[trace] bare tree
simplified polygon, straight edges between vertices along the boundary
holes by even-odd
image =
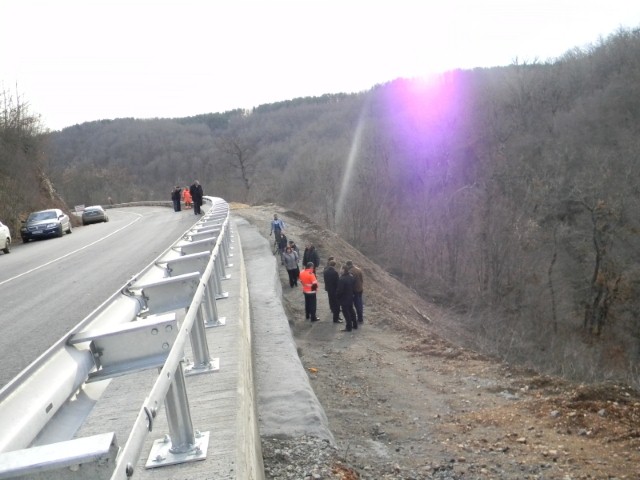
[[[46,141],[46,133],[41,125],[39,116],[30,112],[29,105],[18,93],[14,96],[3,89],[0,93],[0,216],[14,231],[18,230],[20,217],[26,214],[30,209],[39,205],[38,201],[41,196],[50,193],[48,188],[49,182],[45,175],[46,159],[43,152]]]
[[[233,133],[229,133],[221,136],[215,142],[215,146],[217,150],[229,163],[237,172],[245,188],[245,192],[244,199],[247,200],[252,185],[253,177],[256,168],[255,157],[257,146],[257,142],[250,138]]]

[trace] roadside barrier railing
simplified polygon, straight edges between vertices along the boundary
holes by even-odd
[[[132,477],[145,439],[151,431],[160,406],[164,404],[170,434],[154,442],[145,467],[151,468],[206,459],[209,433],[195,430],[192,423],[184,376],[209,373],[219,370],[219,360],[210,357],[205,328],[225,326],[225,319],[218,316],[215,301],[229,296],[222,289],[222,280],[230,278],[225,269],[234,266],[228,261],[232,256],[232,237],[229,206],[223,199],[204,197],[211,205],[207,213],[174,244],[69,332],[0,391],[0,478],[58,478],[127,479]],[[125,445],[119,449],[114,432],[72,439],[74,431],[61,432],[54,418],[73,401],[75,410],[84,412],[83,418],[76,418],[78,427],[98,400],[90,401],[106,389],[110,378],[149,369],[159,369],[159,375],[140,409]],[[187,340],[191,345],[192,360],[186,359],[184,353]],[[51,442],[42,442],[47,438],[56,438]]]

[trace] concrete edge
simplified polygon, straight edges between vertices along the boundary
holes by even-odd
[[[233,216],[243,240],[246,266],[251,275],[247,277],[249,291],[252,322],[252,334],[254,338],[255,381],[259,410],[259,424],[261,438],[296,438],[308,436],[324,439],[333,445],[335,440],[329,428],[327,417],[311,385],[308,374],[299,356],[293,334],[282,301],[282,287],[279,272],[279,263],[270,248],[270,242],[261,234],[256,226],[240,216]]]
[[[239,363],[238,367],[239,375],[238,391],[239,405],[238,412],[239,416],[237,424],[238,429],[236,446],[238,462],[237,466],[238,478],[264,480],[264,469],[258,421],[258,410],[254,368],[254,355],[252,339],[251,318],[251,311],[246,268],[239,235],[234,221],[233,223],[234,231],[234,262],[240,266],[240,300],[239,323],[241,331],[239,338]]]

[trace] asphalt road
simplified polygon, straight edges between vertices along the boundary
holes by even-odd
[[[61,237],[13,245],[10,255],[0,253],[0,387],[1,388],[102,303],[160,255],[199,219],[190,209],[177,213],[167,207],[131,207],[109,210],[110,222],[74,228],[72,234]]]

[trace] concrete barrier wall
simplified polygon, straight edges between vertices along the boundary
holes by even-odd
[[[238,451],[238,479],[249,479],[262,480],[264,476],[264,470],[257,415],[258,409],[254,370],[254,359],[250,309],[250,303],[245,263],[239,240],[239,235],[236,235],[236,247],[234,251],[234,263],[239,264],[240,283],[239,300],[239,320],[240,334],[238,339],[240,352],[239,359],[239,376],[238,380],[239,400],[240,401],[237,442],[236,450]]]

